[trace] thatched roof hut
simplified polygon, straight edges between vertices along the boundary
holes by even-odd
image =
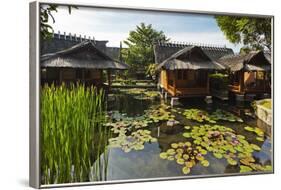
[[[243,70],[244,71],[267,71],[271,70],[271,65],[269,60],[262,51],[254,51],[256,52],[251,52],[247,54],[243,54],[228,56],[223,57],[218,60],[218,62],[222,64],[231,71],[234,72]]]
[[[202,44],[196,45],[192,44],[183,42],[179,43],[163,42],[159,41],[154,44],[154,47],[155,63],[159,64],[160,63],[161,63],[172,55],[181,50],[187,47],[191,47],[196,46],[201,48],[202,50],[210,59],[215,60],[227,55],[233,55],[234,53],[232,49],[230,48],[222,47],[207,45],[200,45]]]
[[[41,67],[50,67],[71,68],[75,68],[96,69],[106,69],[123,70],[128,68],[129,67],[125,64],[114,60],[108,56],[100,50],[90,41],[84,41],[67,49],[53,53],[46,54],[41,56]]]
[[[269,59],[265,55],[263,51],[256,51],[245,54],[236,55],[230,56],[226,56],[219,59],[218,62],[222,64],[230,70],[229,77],[229,91],[235,94],[242,95],[246,95],[250,94],[255,96],[261,94],[270,94],[271,90],[270,79],[270,75],[269,75],[271,68],[271,64]]]
[[[221,70],[225,69],[225,67],[208,57],[200,47],[196,46],[189,46],[191,47],[186,47],[181,50],[180,50],[172,55],[161,63],[157,65],[156,70],[159,70],[158,71],[162,69],[169,70],[182,70],[186,69],[193,70]]]
[[[169,93],[171,96],[184,97],[189,97],[206,96],[210,94],[209,85],[209,72],[213,70],[224,70],[225,67],[211,58],[203,51],[201,47],[195,46],[187,46],[189,47],[184,47],[173,54],[160,63],[158,63],[156,67],[156,71],[160,73],[159,75],[158,82],[159,86]]]

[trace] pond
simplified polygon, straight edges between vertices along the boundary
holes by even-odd
[[[267,125],[255,118],[253,111],[250,105],[238,106],[232,103],[224,102],[215,100],[212,104],[207,104],[201,99],[189,99],[181,100],[181,105],[171,108],[168,102],[163,101],[157,92],[152,90],[138,89],[115,89],[115,93],[108,95],[107,105],[109,122],[104,126],[110,127],[113,133],[110,139],[108,139],[108,149],[106,161],[106,171],[101,180],[119,180],[186,176],[228,174],[234,174],[254,172],[272,172],[272,167],[271,128]]]

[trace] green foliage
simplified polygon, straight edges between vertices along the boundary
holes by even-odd
[[[53,15],[54,12],[57,12],[58,5],[50,4],[46,5],[40,6],[40,26],[41,38],[45,40],[47,39],[51,39],[54,32],[54,31],[51,25],[49,23],[48,25],[50,18],[52,21],[52,23],[55,23],[55,19]],[[69,14],[71,14],[72,8],[78,9],[78,7],[74,6],[68,6],[67,5]]]
[[[100,167],[100,163],[106,164],[107,160],[100,160],[100,155],[103,154],[104,159],[106,159],[106,150],[107,140],[110,136],[110,131],[102,125],[105,121],[104,106],[104,92],[93,87],[89,88],[79,84],[76,86],[72,84],[69,88],[64,85],[59,87],[51,86],[45,86],[41,89],[40,112],[41,138],[41,160],[42,184],[64,183],[88,181],[90,173],[93,180],[102,180],[102,176],[105,176],[103,172],[107,172],[105,167],[103,171]]]
[[[141,23],[138,27],[137,25],[135,30],[129,32],[129,37],[124,42],[128,47],[127,49],[123,49],[122,52],[123,53],[125,62],[129,64],[131,66],[130,68],[130,72],[134,73],[138,70],[145,68],[147,68],[149,64],[154,63],[154,59],[153,44],[154,42],[159,40],[164,41],[168,41],[168,38],[164,35],[163,31],[158,31],[154,29],[153,29],[151,24],[147,25],[144,24],[146,23]]]
[[[209,74],[210,79],[211,78],[222,79],[228,79],[228,75],[226,74],[219,73],[215,73],[213,74]]]
[[[229,80],[229,78],[227,74],[217,73],[213,73],[215,74],[209,74],[210,80],[210,85],[212,89],[221,90],[228,90]]]
[[[150,76],[154,79],[156,78],[156,64],[154,63],[150,64],[149,64],[146,71],[146,74]]]
[[[220,28],[224,33],[228,40],[232,43],[243,43],[245,46],[243,50],[244,51],[246,51],[250,49],[256,50],[263,49],[271,49],[271,19],[269,18],[259,18],[247,17],[225,16],[215,16],[217,23]]]

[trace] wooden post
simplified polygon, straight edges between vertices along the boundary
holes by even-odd
[[[264,90],[262,91],[266,92],[266,73],[267,72],[263,71],[263,84]]]
[[[168,88],[168,82],[169,78],[170,74],[169,76],[169,71],[165,70],[164,69],[164,73],[165,77],[164,76],[165,81],[163,82],[165,82],[164,86],[167,91]]]
[[[244,92],[244,71],[243,70],[239,72],[240,76],[240,90],[238,91],[243,92]]]
[[[174,89],[173,90],[174,96],[176,96],[177,82],[177,76],[178,72],[176,69],[174,72],[173,79],[174,77],[173,84]]]
[[[111,81],[111,70],[109,70],[111,69],[107,70],[108,80],[108,88],[110,91]]]
[[[62,79],[63,77],[62,74],[63,76],[62,72],[63,68],[59,68],[59,85],[63,84],[62,83]]]
[[[82,72],[81,70],[82,74],[82,81],[85,85],[86,80],[85,82],[85,69],[82,68]]]
[[[209,94],[209,72],[207,72],[207,94]]]

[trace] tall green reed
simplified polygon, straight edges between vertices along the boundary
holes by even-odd
[[[100,161],[100,154],[108,155],[106,146],[110,133],[108,129],[104,128],[105,114],[104,91],[96,89],[95,87],[86,87],[82,84],[73,85],[67,86],[63,85],[57,87],[53,85],[50,86],[46,85],[41,90],[41,113],[40,117],[41,127],[41,164],[42,184],[79,182],[93,180],[104,180],[106,177],[105,173],[107,161],[103,162],[98,165],[96,163]]]

